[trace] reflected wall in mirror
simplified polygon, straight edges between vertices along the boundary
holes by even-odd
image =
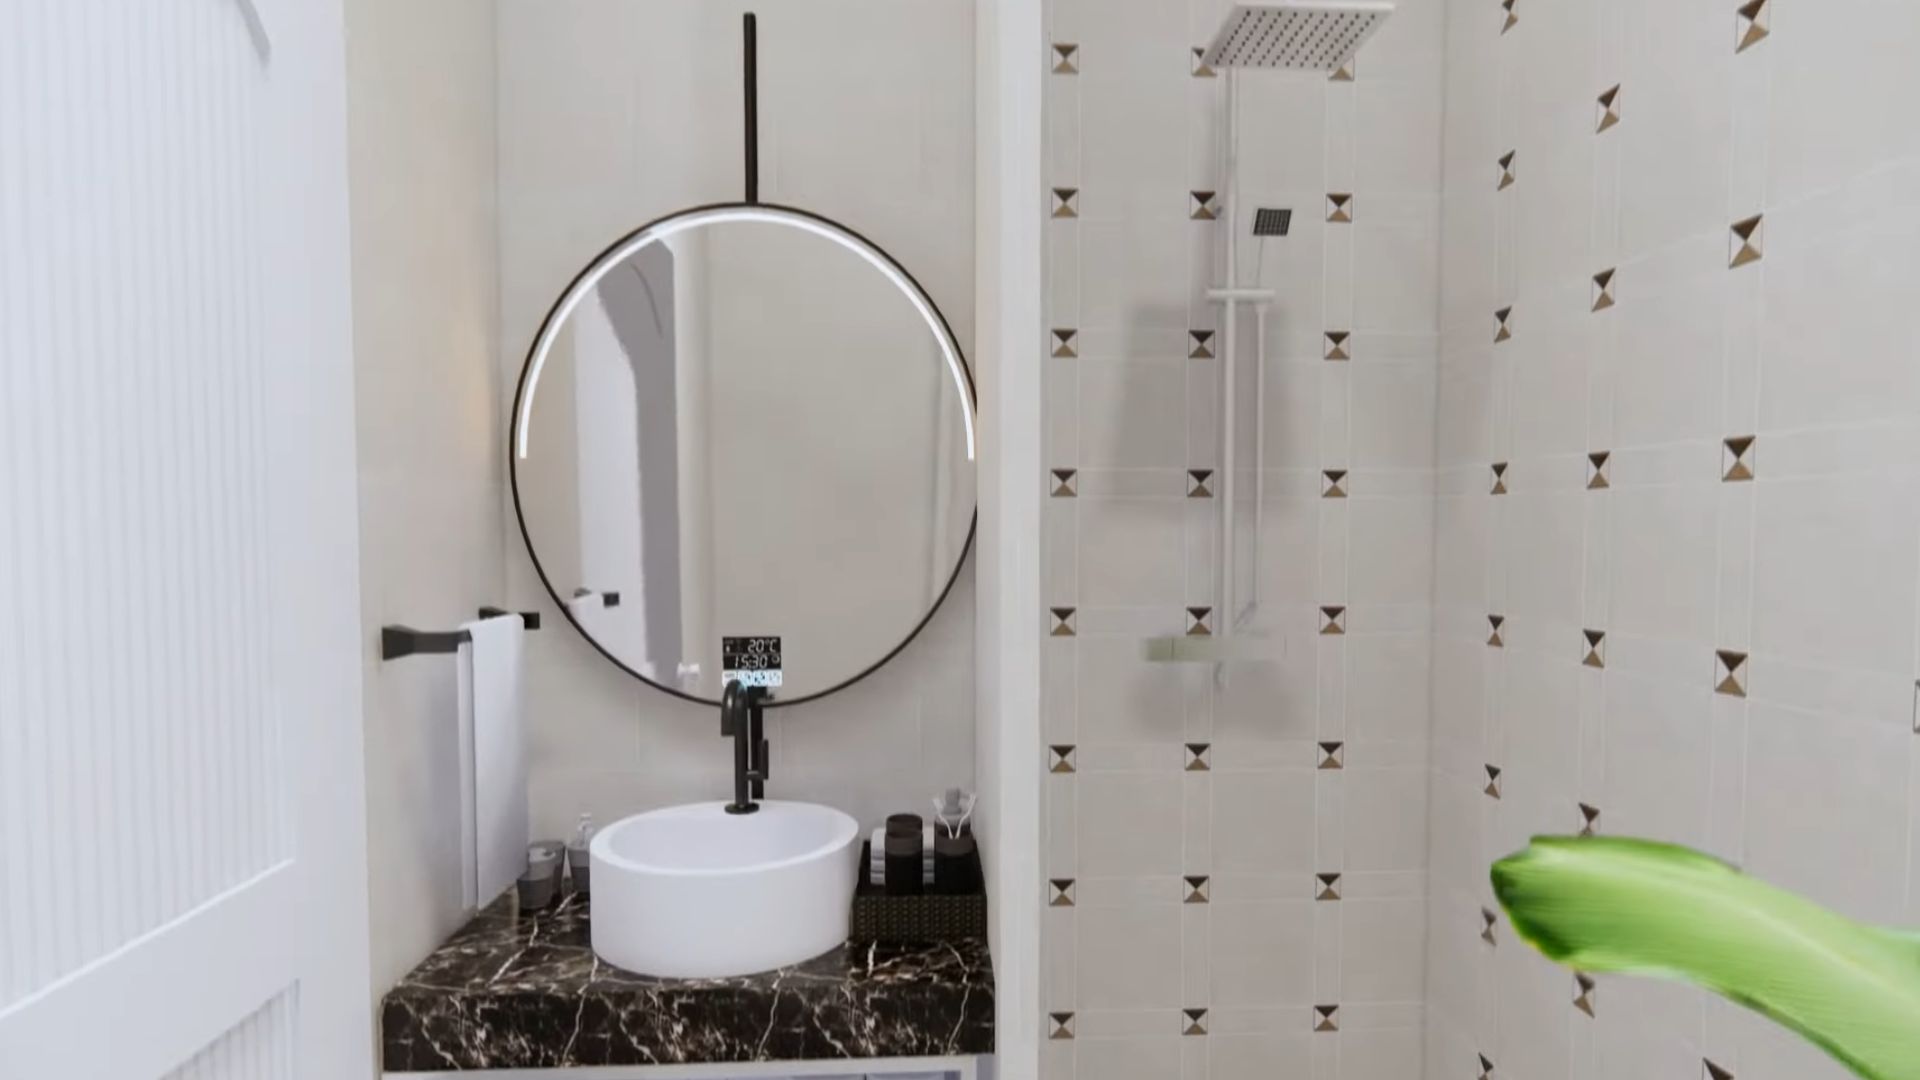
[[[771,703],[792,705],[855,682],[901,650],[937,610],[971,545],[975,513],[973,386],[958,345],[942,314],[908,273],[878,248],[843,226],[803,211],[763,204],[727,204],[687,210],[650,224],[612,246],[581,273],[552,308],[531,349],[516,397],[509,457],[516,511],[537,571],[572,623],[608,658],[647,682],[686,698],[717,703],[723,691],[721,645],[725,637],[780,637],[784,678]]]

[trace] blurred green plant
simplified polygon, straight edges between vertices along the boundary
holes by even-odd
[[[1518,935],[1552,960],[1584,973],[1625,973],[1692,982],[1754,1010],[1803,1036],[1867,1080],[1920,1080],[1920,936],[1858,923],[1793,894],[1765,884],[1715,858],[1681,846],[1624,837],[1542,837],[1492,866],[1492,887]]]

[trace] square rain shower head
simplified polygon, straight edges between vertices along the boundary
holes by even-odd
[[[1253,235],[1257,237],[1286,236],[1289,232],[1292,213],[1291,208],[1279,208],[1261,207],[1256,209],[1253,224]]]
[[[1202,61],[1212,68],[1273,68],[1332,71],[1350,62],[1361,45],[1393,11],[1393,4],[1382,0],[1321,0],[1309,3],[1263,4],[1236,4],[1227,16]]]

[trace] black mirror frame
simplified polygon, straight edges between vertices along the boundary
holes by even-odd
[[[978,421],[977,393],[971,367],[942,309],[913,275],[888,252],[857,231],[833,219],[803,209],[762,201],[712,203],[683,208],[643,224],[608,244],[573,277],[547,312],[529,345],[516,386],[506,446],[510,484],[518,527],[535,572],[560,613],[581,637],[609,662],[644,684],[687,702],[718,707],[721,699],[693,695],[646,677],[608,650],[578,622],[542,564],[530,533],[519,486],[516,448],[520,435],[523,402],[536,359],[536,350],[565,303],[585,279],[614,254],[642,234],[683,216],[729,209],[772,211],[806,218],[850,236],[892,267],[918,294],[939,323],[939,329],[959,362],[970,407]],[[908,647],[933,619],[951,593],[972,552],[978,528],[978,460],[976,456],[975,508],[963,548],[944,587],[925,613],[903,639],[867,668],[825,689],[793,699],[766,699],[767,708],[793,706],[815,701],[851,687],[878,671]]]

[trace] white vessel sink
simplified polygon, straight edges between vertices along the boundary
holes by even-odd
[[[838,810],[806,803],[762,801],[756,813],[732,816],[721,802],[672,807],[625,818],[598,832],[591,842],[591,929],[593,950],[605,961],[640,974],[685,978],[738,976],[790,965],[827,952],[846,941],[859,852],[857,822]]]

